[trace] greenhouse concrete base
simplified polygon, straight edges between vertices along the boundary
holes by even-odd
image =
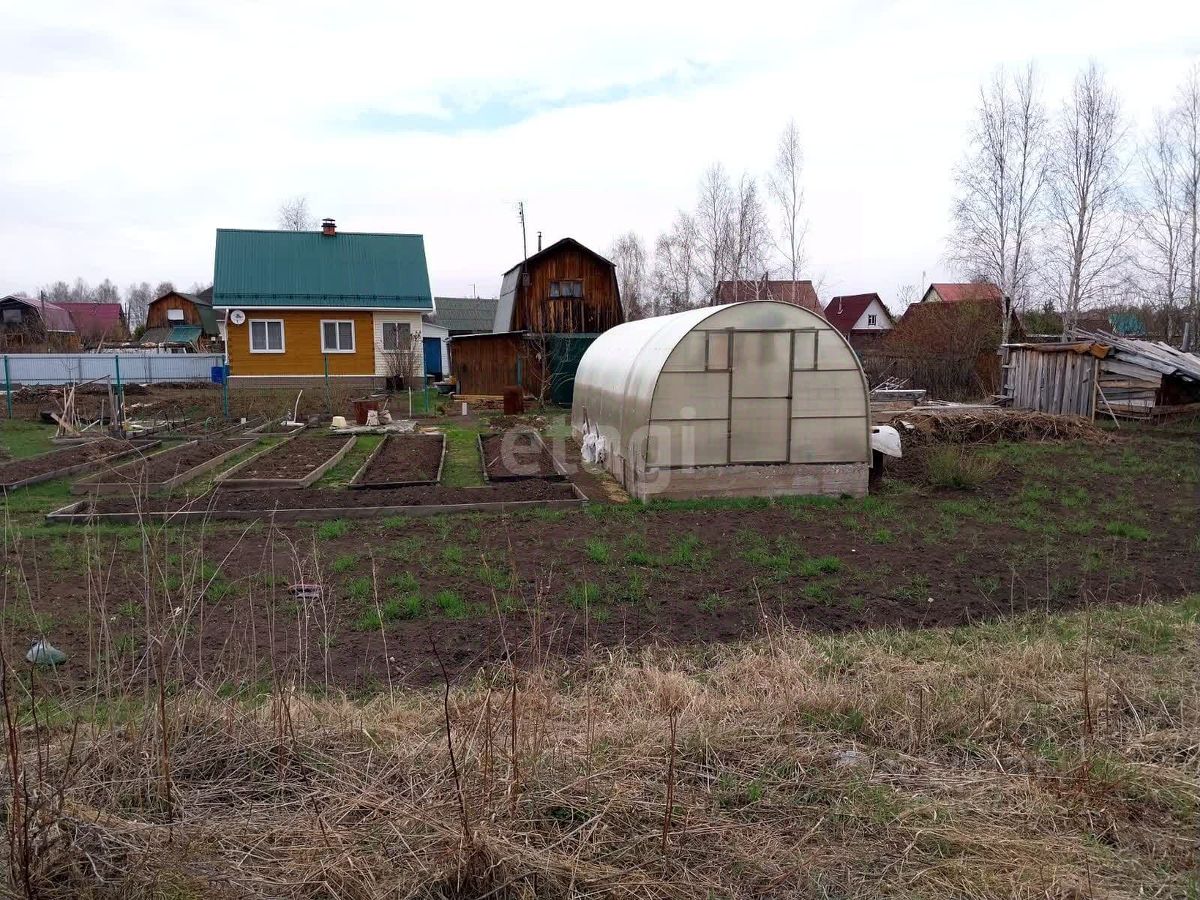
[[[636,473],[634,484],[628,486],[630,493],[640,500],[712,497],[836,496],[865,497],[868,492],[869,466],[863,462],[837,464],[766,464],[714,466],[668,469],[651,469]]]

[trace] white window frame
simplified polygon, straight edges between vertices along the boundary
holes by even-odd
[[[286,331],[283,319],[274,318],[272,319],[261,319],[251,319],[247,322],[249,347],[251,353],[262,354],[281,354],[286,352]],[[260,322],[265,324],[278,323],[280,327],[280,349],[255,349],[253,342],[253,328],[254,324]],[[269,343],[269,333],[264,332],[268,345]]]
[[[166,310],[166,317],[169,322],[175,322],[184,323],[186,319],[184,310],[180,308],[172,308]]]
[[[411,322],[390,320],[381,322],[380,335],[380,341],[381,349],[386,353],[412,352],[412,346],[414,342],[414,337],[420,336],[418,331],[414,336],[414,330]],[[387,348],[385,336],[389,328],[396,329],[399,327],[408,327],[409,341],[410,346],[406,348],[401,348],[398,346],[391,348]]]
[[[877,326],[877,314],[868,314],[867,318],[868,320],[867,325],[871,327]]]
[[[321,352],[324,354],[352,354],[356,352],[356,329],[354,320],[347,320],[343,319],[335,320],[328,320],[324,319],[320,321],[320,340]],[[325,327],[328,323],[337,326],[344,324],[350,324],[351,345],[349,349],[341,348],[327,348],[325,342]],[[335,328],[335,333],[337,333],[340,341],[340,328]]]

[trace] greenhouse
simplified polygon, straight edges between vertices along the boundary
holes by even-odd
[[[571,425],[587,459],[602,463],[634,497],[760,496],[810,494],[864,496],[867,491],[871,452],[868,389],[859,361],[846,340],[818,314],[787,303],[756,301],[693,310],[621,324],[601,334],[582,357],[575,383]]]

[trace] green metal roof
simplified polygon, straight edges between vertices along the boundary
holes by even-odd
[[[167,339],[169,342],[188,343],[193,343],[201,337],[203,330],[201,326],[187,325],[176,326],[171,329]]]
[[[217,229],[213,303],[217,307],[300,307],[433,309],[423,241],[422,235],[354,233],[340,232],[331,237],[315,232],[269,231]]]

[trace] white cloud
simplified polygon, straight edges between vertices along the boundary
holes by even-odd
[[[1161,22],[1179,19],[1176,3],[1144,2],[1135,15],[1118,3],[858,3],[817,12],[775,3],[692,4],[684,14],[672,4],[418,6],[325,2],[240,4],[66,3],[0,10],[0,209],[0,291],[31,289],[57,278],[194,281],[210,278],[215,227],[271,227],[281,199],[306,192],[315,214],[336,216],[343,228],[424,232],[436,293],[493,292],[521,249],[514,203],[527,201],[531,244],[539,227],[549,242],[568,233],[603,251],[615,234],[633,227],[650,240],[682,206],[690,206],[702,169],[719,159],[733,172],[765,170],[781,126],[794,115],[805,139],[812,267],[831,292],[875,289],[889,297],[898,284],[946,274],[940,262],[950,200],[950,169],[959,154],[979,81],[996,66],[1036,58],[1054,97],[1091,55],[1103,63],[1138,121],[1166,103],[1196,51],[1183,30],[1162,30]],[[448,134],[364,128],[364,114],[460,118]]]

